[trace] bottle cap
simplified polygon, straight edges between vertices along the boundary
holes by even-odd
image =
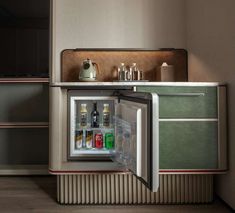
[[[84,103],[80,105],[83,107],[88,106],[86,105],[88,104]]]
[[[136,63],[132,63],[133,66],[136,66]]]
[[[108,107],[110,105],[108,104],[104,104],[104,107]]]

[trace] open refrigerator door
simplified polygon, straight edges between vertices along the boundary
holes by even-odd
[[[115,160],[123,165],[147,186],[152,191],[157,191],[159,184],[159,133],[158,135],[159,127],[159,116],[158,112],[159,100],[157,94],[137,93],[124,93],[119,96],[119,102],[115,106],[115,113],[116,111],[115,121],[116,147]]]

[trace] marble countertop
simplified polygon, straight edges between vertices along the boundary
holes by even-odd
[[[49,84],[52,86],[59,87],[82,87],[106,86],[129,86],[133,87],[138,86],[218,86],[225,85],[225,83],[215,82],[140,82],[134,81],[136,82],[58,82]]]

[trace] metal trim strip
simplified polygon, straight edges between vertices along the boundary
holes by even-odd
[[[218,122],[218,119],[216,118],[201,118],[203,119],[197,118],[192,118],[194,119],[190,118],[181,118],[183,119],[179,118],[175,119],[168,118],[166,119],[159,119],[159,121],[164,122],[175,122],[173,121],[182,122],[186,122],[190,121],[197,122],[201,122],[205,121],[212,122]]]
[[[195,169],[196,170],[180,170],[174,169],[170,170],[166,170],[162,169],[164,170],[159,170],[159,174],[161,175],[162,174],[221,174],[221,173],[223,174],[228,172],[228,170],[222,170],[218,169],[210,170],[202,170],[204,169],[199,170]],[[111,174],[128,174],[131,172],[120,171],[116,170],[112,171],[111,170],[107,171],[71,171],[73,170],[68,171],[52,170],[50,169],[48,170],[50,174],[56,174],[60,175],[67,174],[96,174],[100,173]]]
[[[227,102],[226,93],[226,87],[218,87],[217,90],[217,95],[218,113],[218,168],[223,169],[227,169],[228,165],[227,164],[227,111],[226,106]]]

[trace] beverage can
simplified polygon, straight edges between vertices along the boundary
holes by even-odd
[[[99,133],[98,133],[96,134],[95,135],[95,147],[98,148],[103,148],[103,134]]]
[[[75,132],[75,149],[79,149],[82,148],[83,144],[83,130],[79,130]]]
[[[86,148],[90,149],[91,147],[92,149],[92,144],[93,140],[92,139],[93,135],[93,131],[91,130],[86,130],[86,135],[85,140],[86,144]]]
[[[111,149],[114,148],[114,137],[113,133],[106,133],[105,136],[105,146],[107,149]]]

